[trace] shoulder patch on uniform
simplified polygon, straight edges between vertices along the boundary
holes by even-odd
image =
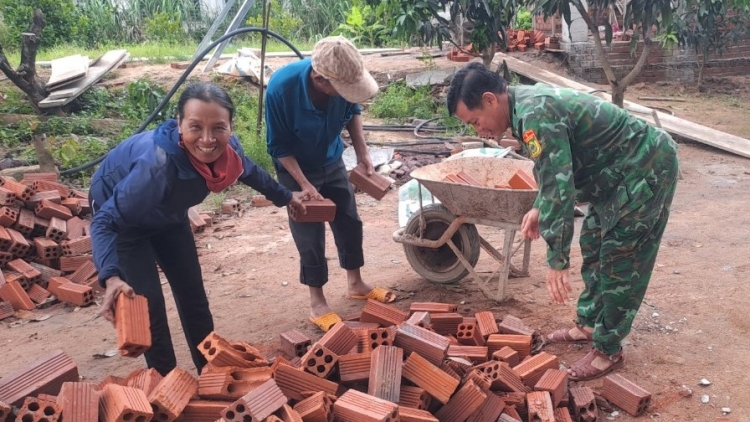
[[[531,158],[538,158],[542,152],[542,148],[541,144],[533,130],[528,130],[523,133],[523,142],[527,145]]]

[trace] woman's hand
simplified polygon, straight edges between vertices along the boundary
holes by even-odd
[[[539,209],[533,207],[530,211],[525,214],[522,220],[521,227],[521,233],[524,238],[535,240],[540,237],[539,226]]]
[[[133,297],[135,294],[134,289],[118,276],[113,276],[106,280],[106,289],[104,297],[104,301],[100,309],[99,314],[114,325],[115,321],[114,315],[117,297],[122,293],[129,297]]]
[[[292,198],[288,205],[293,208],[294,208],[302,215],[306,215],[306,208],[303,202],[308,199],[305,195],[307,195],[303,192],[292,192]]]

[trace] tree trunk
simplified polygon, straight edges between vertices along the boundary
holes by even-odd
[[[481,55],[483,62],[484,66],[488,69],[490,69],[493,60],[496,53],[497,47],[494,43],[488,46],[482,50]]]
[[[703,81],[705,63],[706,59],[706,55],[704,53],[701,58],[700,62],[698,79],[697,83],[698,91],[700,92],[704,92]]]
[[[46,145],[46,134],[36,134],[32,136],[32,143],[34,147],[38,163],[40,167],[40,171],[43,172],[58,173],[54,160]]]
[[[43,110],[37,105],[49,95],[45,88],[45,84],[37,79],[36,70],[36,53],[41,41],[41,32],[45,25],[44,17],[40,9],[36,9],[29,30],[30,31],[22,34],[21,62],[18,68],[14,71],[9,63],[1,45],[0,46],[0,70],[20,89],[26,94],[32,106],[38,114],[52,113],[62,115],[62,108],[56,108]]]
[[[625,92],[628,86],[618,85],[611,85],[612,89],[612,98],[611,102],[616,105],[623,109],[624,103]]]

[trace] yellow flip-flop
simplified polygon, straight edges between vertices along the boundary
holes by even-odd
[[[333,311],[316,318],[310,316],[309,321],[314,324],[323,331],[327,332],[335,325],[339,322],[342,322],[342,319]]]
[[[352,299],[363,300],[371,299],[376,300],[382,303],[391,303],[395,301],[397,297],[394,293],[384,288],[380,287],[375,287],[366,295],[352,295],[350,296]]]

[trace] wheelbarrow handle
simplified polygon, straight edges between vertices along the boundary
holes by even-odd
[[[420,238],[410,235],[404,233],[405,229],[403,228],[396,230],[393,234],[393,240],[398,243],[435,249],[439,248],[446,244],[466,221],[466,216],[459,216],[453,220],[446,230],[438,240],[432,240]]]

